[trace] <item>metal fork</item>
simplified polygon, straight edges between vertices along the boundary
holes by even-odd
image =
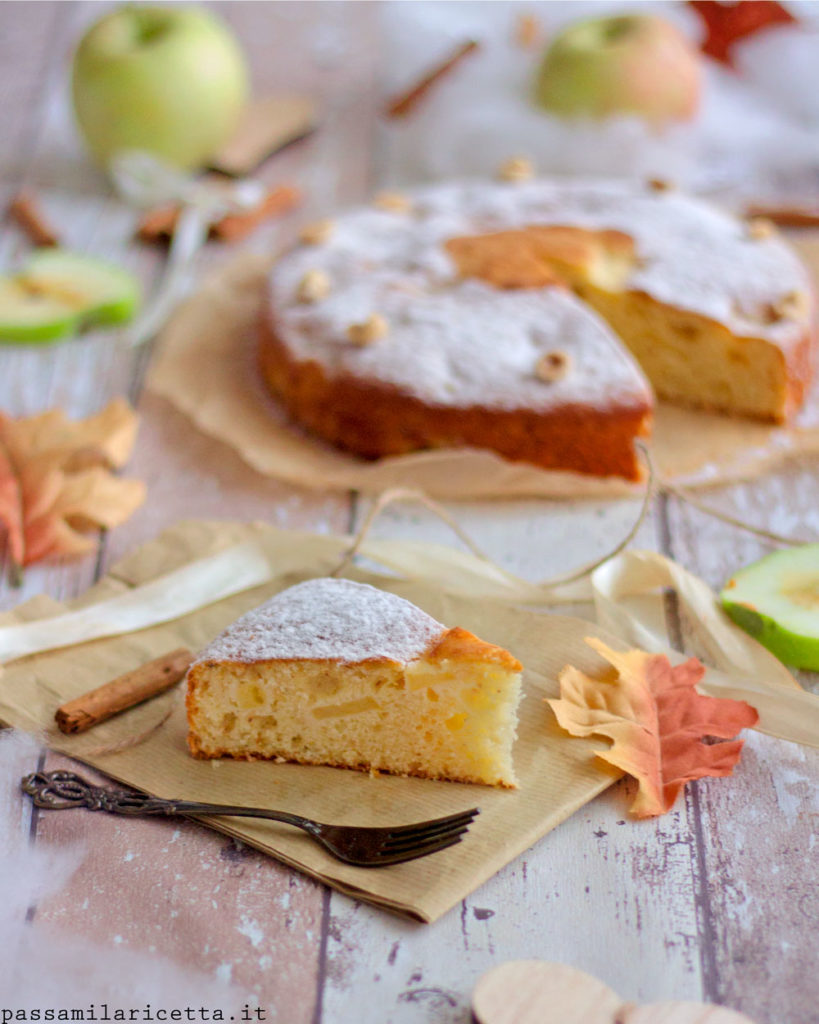
[[[112,787],[96,787],[74,772],[58,771],[30,773],[21,780],[21,787],[37,807],[48,809],[84,808],[131,816],[156,815],[231,815],[270,819],[292,825],[303,830],[337,859],[356,866],[377,867],[400,863],[437,852],[458,843],[479,811],[475,808],[444,817],[396,827],[365,827],[328,825],[295,814],[269,809],[160,799]]]

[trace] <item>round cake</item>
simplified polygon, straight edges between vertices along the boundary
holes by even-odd
[[[814,302],[808,271],[767,222],[741,220],[660,184],[531,180],[519,182],[456,182],[389,196],[304,231],[303,242],[280,258],[271,272],[260,342],[260,364],[267,386],[300,425],[336,445],[370,459],[436,447],[472,446],[547,468],[636,479],[641,475],[633,441],[649,434],[655,394],[675,403],[784,423],[801,406],[811,375]]]

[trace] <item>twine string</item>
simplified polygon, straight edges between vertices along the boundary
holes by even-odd
[[[648,446],[640,440],[636,445],[646,465],[647,477],[638,514],[625,536],[611,549],[594,561],[562,575],[545,579],[536,584],[544,589],[557,588],[584,579],[605,563],[626,549],[636,536],[646,520],[655,496],[665,494],[691,506],[703,514],[771,542],[787,546],[800,546],[814,541],[788,536],[749,523],[744,520],[715,508],[694,497],[685,489],[658,477]],[[387,508],[399,502],[416,502],[422,504],[446,524],[471,553],[494,569],[503,569],[497,562],[481,550],[446,508],[423,492],[406,488],[389,488],[377,496],[339,563],[329,575],[341,576],[359,554],[375,523]]]
[[[335,577],[343,574],[359,554],[376,521],[388,507],[399,502],[413,501],[422,504],[446,524],[473,555],[494,569],[503,569],[496,561],[483,552],[445,507],[421,491],[404,488],[392,488],[380,493],[376,498],[340,561],[330,574]],[[601,565],[624,550],[633,540],[647,517],[657,487],[657,476],[648,448],[641,442],[637,442],[637,446],[646,464],[647,478],[638,515],[626,534],[616,546],[594,561],[562,575],[542,580],[536,585],[544,589],[552,589],[578,581],[589,576]]]

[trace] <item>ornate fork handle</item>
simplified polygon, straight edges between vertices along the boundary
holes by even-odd
[[[60,809],[79,808],[133,816],[190,814],[194,815],[217,814],[264,818],[279,821],[296,826],[314,835],[322,826],[318,823],[297,815],[268,809],[184,801],[166,800],[111,787],[94,786],[73,772],[62,770],[48,772],[38,772],[27,775],[21,781],[21,790],[31,797],[35,806],[46,809]]]

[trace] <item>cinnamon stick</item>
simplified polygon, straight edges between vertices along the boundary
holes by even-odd
[[[748,217],[762,217],[781,227],[806,228],[814,228],[819,227],[819,206],[808,207],[767,205],[763,204],[755,204],[748,207],[745,212]]]
[[[23,230],[34,245],[44,247],[54,247],[59,245],[59,239],[56,233],[45,218],[33,193],[27,190],[23,190],[16,195],[8,207],[8,214]]]
[[[243,239],[264,221],[275,216],[282,215],[298,206],[302,197],[299,189],[291,186],[280,186],[267,193],[258,206],[246,212],[227,215],[212,226],[211,235],[222,242],[234,242]]]
[[[275,216],[282,215],[297,206],[301,200],[301,193],[298,188],[290,186],[280,186],[268,191],[259,204],[248,210],[234,214],[229,214],[211,226],[210,237],[220,241],[233,242],[241,240],[254,230],[264,221]],[[165,206],[148,212],[144,215],[137,228],[137,236],[140,240],[148,242],[167,241],[173,236],[180,210],[175,206]]]
[[[462,44],[446,59],[430,71],[415,85],[389,102],[385,112],[387,117],[398,118],[408,115],[438,81],[449,73],[468,55],[479,48],[480,44],[475,40],[468,40]]]
[[[191,651],[182,646],[89,692],[62,705],[55,713],[55,720],[62,733],[71,734],[83,732],[123,711],[164,692],[177,684],[185,675],[194,657]]]

